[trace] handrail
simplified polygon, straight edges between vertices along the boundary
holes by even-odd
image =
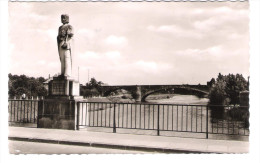
[[[128,129],[152,130],[156,130],[159,136],[161,131],[183,132],[198,133],[205,133],[208,139],[210,134],[244,135],[248,137],[249,133],[248,128],[241,126],[243,122],[238,122],[232,121],[232,132],[227,128],[223,127],[227,122],[229,127],[231,122],[219,119],[212,119],[212,108],[221,106],[222,108],[233,107],[230,105],[198,105],[176,104],[143,103],[130,103],[108,102],[86,102],[79,101],[78,103],[83,104],[80,106],[86,105],[85,109],[90,123],[87,125],[83,124],[79,124],[80,126],[91,127],[99,127],[112,128],[108,124],[112,123],[113,132],[115,133],[117,128]],[[110,118],[110,111],[112,116],[112,121],[107,121],[108,112]],[[83,106],[82,108],[78,108],[80,113],[83,112]],[[240,131],[243,130],[244,134]],[[246,106],[240,106],[243,107],[248,107]]]

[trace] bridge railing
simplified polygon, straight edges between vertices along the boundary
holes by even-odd
[[[38,104],[39,100],[37,99],[9,99],[8,102],[8,110],[9,114],[8,121],[10,125],[16,124],[31,124],[31,125],[35,124],[35,125],[37,124],[38,108]]]
[[[86,127],[95,127],[112,128],[113,132],[117,132],[117,129],[128,129],[147,130],[155,132],[159,136],[161,132],[188,133],[203,134],[207,139],[210,134],[242,135],[248,136],[249,132],[248,126],[245,119],[231,117],[229,111],[231,106],[220,106],[198,105],[188,105],[166,104],[131,103],[127,103],[85,102],[78,102],[78,114],[77,125],[78,129]],[[223,109],[221,118],[212,115],[216,109]],[[239,107],[241,108],[245,110],[248,108]]]
[[[84,128],[110,128],[114,132],[118,132],[117,129],[132,129],[133,133],[140,131],[151,132],[156,135],[163,135],[166,133],[179,133],[180,137],[186,134],[195,134],[207,138],[211,135],[234,135],[249,136],[249,110],[248,106],[241,106],[237,107],[231,106],[194,105],[161,104],[143,103],[121,103],[99,102],[87,102],[79,101],[76,108],[77,110],[76,125],[77,129]],[[38,109],[39,99],[23,100],[9,100],[8,112],[9,110],[9,124],[31,125],[37,126]]]

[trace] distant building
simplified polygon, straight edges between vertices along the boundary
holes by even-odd
[[[52,78],[54,77],[50,78],[44,82],[43,83],[44,87],[47,91],[48,92],[49,92],[48,87],[49,80],[50,81],[54,79]]]
[[[51,78],[49,74],[49,79],[48,79],[44,82],[43,83],[43,84],[47,91],[48,93],[48,84],[52,79],[53,81],[53,77],[56,77],[60,75],[59,73],[57,74],[56,74],[52,77]]]

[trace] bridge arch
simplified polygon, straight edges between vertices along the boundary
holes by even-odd
[[[112,89],[104,90],[103,92],[103,96],[107,96],[111,94],[111,93],[116,91],[119,90],[125,90],[129,92],[129,94],[130,92],[132,96],[134,92],[135,93],[136,92],[136,88],[130,87],[119,86],[117,87],[113,87]]]
[[[160,92],[167,91],[171,91],[174,89],[172,88],[161,88],[163,89],[159,89],[151,91],[148,92],[141,97],[141,101],[143,102],[147,101],[145,99],[150,95]]]
[[[174,93],[183,94],[188,94],[195,95],[199,97],[205,97],[208,95],[209,91],[209,89],[207,85],[118,85],[114,86],[102,86],[102,96],[108,96],[111,92],[115,92],[117,90],[122,89],[128,91],[137,102],[143,101],[143,103],[148,96],[157,92],[164,91],[169,91],[173,89],[174,89]]]
[[[203,97],[207,97],[208,96],[208,92],[193,88],[181,86],[181,87],[168,88],[164,88],[151,91],[148,92],[143,95],[142,94],[141,101],[144,102],[145,102],[147,97],[150,95],[151,95],[158,92],[167,91],[174,89],[174,93],[183,94],[195,95],[201,98]]]

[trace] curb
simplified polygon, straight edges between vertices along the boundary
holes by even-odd
[[[168,153],[187,154],[209,154],[211,153],[218,154],[220,153],[214,152],[196,151],[190,150],[174,149],[170,149],[151,147],[138,146],[124,145],[107,144],[97,143],[85,142],[67,141],[54,140],[44,139],[32,138],[14,137],[8,137],[8,140],[23,141],[32,142],[43,143],[58,144],[67,145],[84,146],[91,147],[108,148],[113,149],[128,150],[145,151],[149,152]]]

